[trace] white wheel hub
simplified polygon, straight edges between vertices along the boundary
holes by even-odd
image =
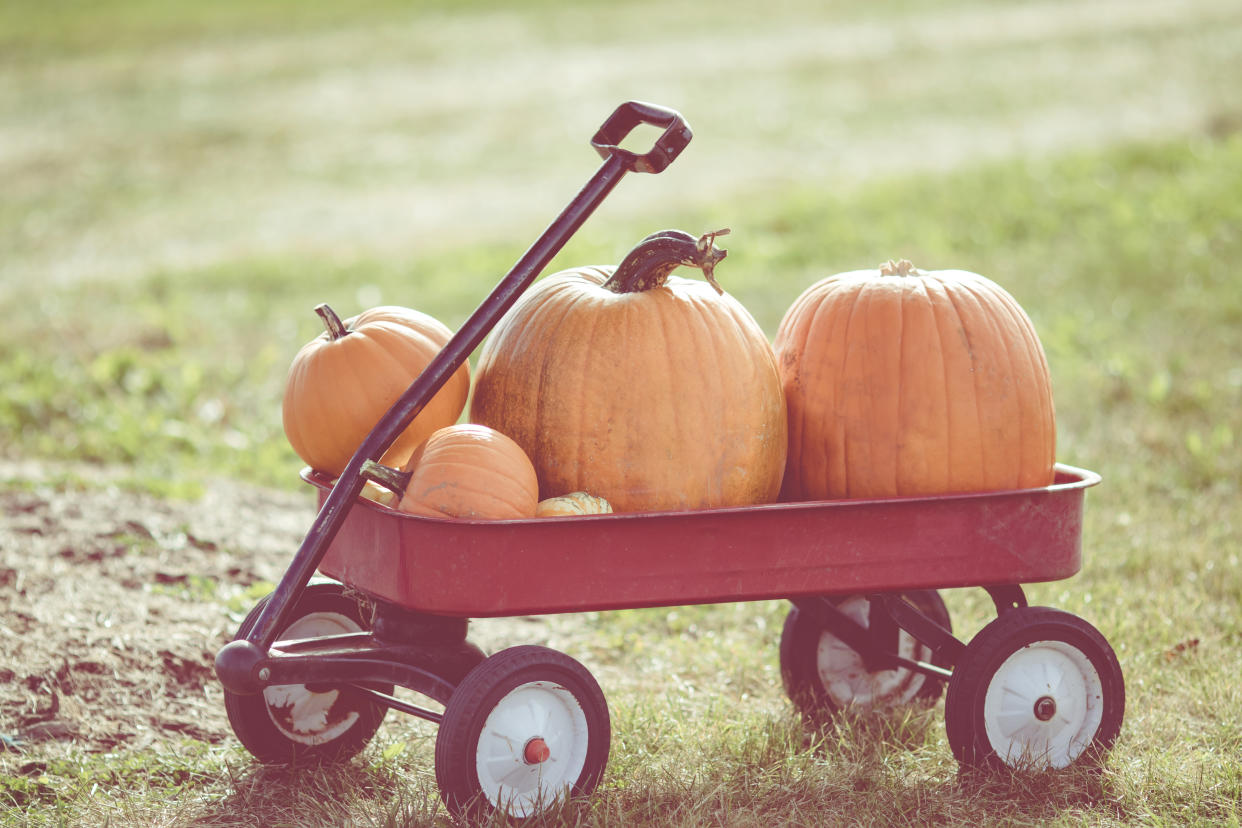
[[[988,742],[1005,764],[1038,770],[1066,767],[1075,761],[1090,744],[1101,724],[1103,709],[1103,685],[1098,671],[1082,651],[1067,642],[1048,640],[1034,642],[1011,654],[995,672],[986,690],[983,717]]]
[[[534,681],[517,686],[498,702],[487,717],[478,741],[475,764],[481,790],[496,809],[518,817],[532,816],[565,796],[581,775],[586,761],[589,736],[586,715],[571,691],[554,682]]]
[[[925,676],[902,667],[872,672],[868,672],[861,656],[852,648],[832,634],[825,632],[820,637],[817,654],[817,667],[820,680],[830,699],[838,708],[857,707],[867,709],[908,704],[922,688]],[[932,651],[904,630],[899,630],[896,651],[899,656],[918,661],[930,661]],[[864,627],[869,627],[869,601],[862,596],[848,598],[836,608]]]
[[[303,684],[271,685],[263,693],[272,722],[283,735],[292,741],[307,745],[316,745],[330,742],[342,736],[359,718],[359,711],[342,705],[337,709],[340,691],[312,692]],[[299,618],[282,633],[282,639],[291,640],[359,632],[362,628],[348,617],[339,613],[317,612]]]

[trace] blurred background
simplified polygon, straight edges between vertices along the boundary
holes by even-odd
[[[1219,188],[1235,170],[1242,104],[1242,9],[1235,0],[962,2],[631,2],[363,2],[327,6],[256,0],[191,4],[142,0],[56,1],[0,5],[0,305],[10,329],[0,349],[0,442],[5,453],[129,463],[153,481],[219,472],[279,485],[298,468],[278,428],[283,372],[297,347],[320,330],[310,308],[327,300],[345,316],[380,302],[410,305],[457,326],[598,167],[588,139],[618,103],[634,98],[681,110],[696,134],[685,154],[662,176],[629,176],[553,265],[616,263],[640,237],[658,228],[733,229],[721,278],[772,334],[792,298],[817,278],[903,256],[928,269],[956,267],[982,272],[1005,285],[1036,319],[1064,390],[1075,394],[1081,354],[1112,367],[1086,379],[1167,393],[1180,366],[1135,354],[1110,336],[1142,313],[1216,296],[1238,233],[1226,211],[1193,228],[1178,211],[1188,200],[1224,212],[1235,199],[1195,193],[1189,179]],[[1096,398],[1117,389],[1097,384],[1080,389]]]
[[[141,276],[257,256],[414,257],[436,248],[479,241],[530,240],[592,170],[594,156],[583,146],[600,121],[623,99],[647,100],[682,110],[698,137],[671,175],[622,188],[601,222],[640,216],[660,225],[710,204],[746,232],[748,198],[807,187],[833,192],[857,187],[874,177],[1232,128],[1240,111],[1238,5],[1228,0],[1105,2],[811,2],[623,3],[361,2],[320,8],[285,2],[164,3],[153,0],[5,4],[0,23],[0,175],[4,179],[0,276],[6,284]],[[740,235],[738,245],[771,243]]]

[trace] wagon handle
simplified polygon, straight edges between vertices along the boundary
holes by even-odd
[[[647,103],[632,101],[619,106],[596,133],[591,143],[603,158],[615,157],[622,160],[627,170],[646,173],[660,173],[681,153],[692,138],[692,132],[680,114],[673,110]],[[650,151],[641,155],[621,148],[620,144],[634,129],[643,124],[665,128]]]
[[[662,107],[633,101],[620,105],[598,131],[591,143],[605,160],[595,174],[532,245],[372,429],[341,473],[277,586],[245,638],[227,643],[217,654],[215,662],[217,676],[228,691],[241,695],[259,692],[265,681],[263,665],[273,642],[288,623],[294,607],[365,484],[363,469],[368,460],[376,462],[466,359],[628,171],[658,173],[667,167],[693,135],[680,114]],[[617,146],[640,123],[666,128],[651,151],[640,156]]]

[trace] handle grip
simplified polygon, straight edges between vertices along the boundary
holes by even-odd
[[[619,106],[596,133],[591,142],[599,154],[604,158],[613,157],[620,159],[629,171],[648,173],[658,173],[664,170],[681,152],[691,140],[693,133],[681,114],[671,109],[644,102],[630,101]],[[666,128],[650,151],[640,154],[623,149],[618,145],[637,127],[642,124]]]

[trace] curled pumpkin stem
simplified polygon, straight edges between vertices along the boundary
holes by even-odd
[[[681,266],[697,267],[719,295],[725,293],[714,277],[714,267],[727,256],[727,251],[716,247],[715,239],[731,232],[726,228],[695,237],[681,230],[666,230],[649,235],[629,252],[603,287],[615,293],[635,293],[660,287],[665,284],[672,271]]]
[[[722,228],[705,234],[698,239],[696,246],[699,251],[700,261],[699,266],[706,280],[711,284],[718,294],[723,295],[723,289],[716,281],[714,275],[714,266],[727,255],[727,251],[714,246],[715,239],[720,236],[726,235],[731,232],[729,228]]]

